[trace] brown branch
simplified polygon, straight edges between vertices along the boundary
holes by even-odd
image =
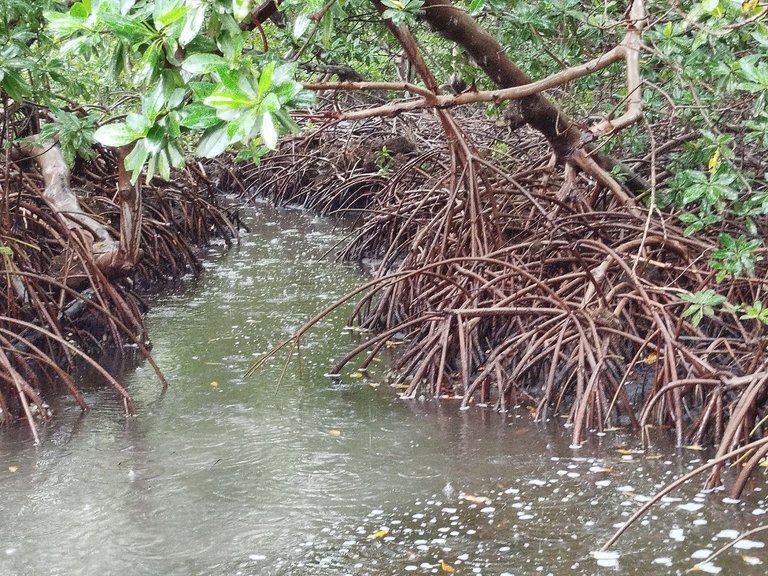
[[[370,109],[344,113],[334,113],[335,118],[347,120],[356,120],[365,118],[396,115],[405,112],[429,108],[446,108],[482,102],[491,102],[498,103],[511,100],[519,100],[538,95],[543,91],[557,87],[584,76],[591,74],[625,58],[625,51],[621,45],[602,55],[585,63],[561,71],[546,78],[519,86],[487,91],[471,91],[456,95],[450,94],[436,94],[426,89],[403,82],[351,82],[305,83],[304,87],[311,90],[339,90],[350,91],[379,90],[402,91],[420,95],[424,98],[402,102],[395,102]]]
[[[589,131],[596,136],[601,136],[616,132],[637,122],[642,118],[643,107],[642,88],[642,79],[640,71],[640,50],[642,46],[641,35],[648,22],[648,17],[643,0],[634,0],[631,7],[627,32],[621,44],[617,47],[621,52],[626,63],[627,85],[628,100],[626,112],[615,120],[607,119],[592,126]]]
[[[339,81],[337,82],[307,82],[303,83],[303,87],[308,90],[317,91],[335,90],[342,91],[361,91],[376,90],[406,92],[423,96],[423,102],[435,97],[435,94],[426,89],[407,82],[376,82],[354,81]],[[431,106],[425,105],[425,108]]]

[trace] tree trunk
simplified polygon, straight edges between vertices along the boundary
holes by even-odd
[[[424,4],[424,19],[434,31],[461,46],[485,73],[501,88],[516,87],[531,83],[531,79],[511,61],[498,41],[490,34],[479,26],[475,20],[467,13],[454,7],[448,0],[426,0]],[[519,100],[520,111],[525,121],[545,136],[559,158],[566,158],[581,145],[582,132],[571,123],[566,115],[539,93]]]
[[[454,7],[449,0],[425,0],[423,18],[434,31],[462,47],[494,82],[500,88],[516,87],[529,84],[533,81],[509,59],[500,43],[486,31],[467,13]],[[571,122],[567,115],[539,93],[519,100],[520,113],[525,121],[545,136],[559,159],[566,160],[583,147],[599,167],[608,171],[617,168],[624,177],[627,188],[633,192],[638,193],[650,189],[650,184],[618,160],[604,154],[591,151],[589,146],[584,145],[583,132]],[[575,163],[582,168],[591,160],[582,153]],[[629,200],[624,200],[625,204],[630,204]]]
[[[89,250],[95,266],[109,278],[124,275],[134,267],[135,259],[131,261],[131,255],[136,256],[138,247],[130,247],[125,251],[121,251],[121,243],[115,240],[107,227],[103,224],[84,212],[77,197],[70,187],[70,171],[57,144],[49,142],[35,144],[27,143],[20,144],[21,151],[34,159],[40,168],[45,184],[45,189],[42,195],[47,204],[71,233],[76,234]],[[74,247],[69,253],[64,254],[57,260],[68,284],[77,283],[84,278],[84,270],[77,269]],[[133,199],[125,202],[121,196],[121,210],[123,216],[138,204],[140,208],[140,200]],[[140,218],[129,219],[131,228],[140,225]],[[54,271],[53,275],[61,276]]]
[[[136,265],[143,255],[141,248],[142,205],[141,182],[139,178],[134,186],[130,181],[130,174],[125,168],[125,158],[133,148],[133,144],[119,148],[117,161],[118,171],[118,192],[120,207],[120,225],[119,262],[126,273]]]

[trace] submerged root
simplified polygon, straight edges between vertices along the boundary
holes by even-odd
[[[361,191],[360,222],[341,255],[346,259],[365,262],[374,278],[369,291],[356,304],[353,321],[373,334],[330,370],[337,374],[358,355],[366,354],[362,367],[393,337],[403,341],[395,360],[395,385],[404,388],[403,396],[460,397],[463,406],[488,403],[500,411],[523,403],[541,420],[557,415],[573,427],[573,445],[582,445],[588,432],[614,427],[673,429],[677,443],[719,443],[721,455],[763,435],[767,412],[768,369],[762,323],[741,321],[733,311],[706,317],[697,324],[683,314],[687,304],[680,296],[709,288],[713,280],[706,262],[718,239],[704,236],[685,237],[675,217],[635,206],[630,212],[617,194],[591,179],[547,164],[547,148],[525,132],[500,156],[489,138],[485,156],[471,152],[460,157],[421,142],[419,151],[403,157],[382,179],[381,171],[362,170],[363,162],[342,162],[344,151],[328,158],[329,146],[317,141],[294,142],[245,175],[246,187],[282,202],[296,202],[328,213],[353,207],[347,194]],[[753,302],[765,290],[768,279],[765,261],[751,278],[723,281],[717,289],[733,302]],[[357,149],[364,141],[351,131],[342,150]],[[764,454],[757,454],[745,466],[753,468]],[[716,465],[712,482],[719,482]]]
[[[144,323],[145,305],[140,294],[201,271],[196,249],[216,235],[230,241],[238,234],[226,213],[214,203],[212,187],[203,174],[180,173],[172,186],[144,186],[141,231],[140,260],[127,267],[104,266],[103,252],[98,249],[99,241],[120,238],[121,209],[116,195],[117,159],[104,150],[94,161],[78,163],[72,173],[71,192],[67,181],[61,211],[42,192],[45,186],[38,167],[23,157],[1,165],[3,198],[0,243],[2,270],[0,286],[0,424],[8,425],[20,419],[27,421],[34,438],[38,440],[37,423],[50,419],[51,413],[46,398],[60,389],[69,394],[82,409],[88,408],[74,376],[79,366],[88,365],[118,394],[128,415],[134,412],[134,403],[127,391],[94,360],[107,352],[134,356],[137,352],[151,364],[163,386],[167,384],[151,357]]]

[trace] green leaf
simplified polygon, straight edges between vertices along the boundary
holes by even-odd
[[[212,127],[219,123],[219,120],[214,109],[199,103],[195,103],[186,107],[183,112],[181,117],[180,124],[185,127],[191,129],[204,129]]]
[[[262,97],[266,94],[269,89],[271,85],[273,73],[274,73],[276,64],[273,60],[265,65],[259,77],[258,88],[258,96]]]
[[[252,101],[245,99],[240,95],[229,92],[216,91],[202,101],[206,105],[216,109],[233,109],[245,107],[252,105]]]
[[[226,149],[229,144],[229,139],[227,135],[227,124],[222,122],[219,126],[210,128],[206,130],[201,139],[197,149],[197,155],[208,158],[213,158],[221,154]]]
[[[154,20],[159,29],[162,29],[178,21],[185,16],[188,10],[188,6],[177,6],[154,18]]]
[[[113,13],[107,13],[100,16],[100,21],[112,32],[118,37],[123,39],[132,44],[137,44],[149,40],[153,35],[153,31],[139,21],[134,20],[128,17]]]
[[[226,60],[220,56],[215,54],[199,54],[193,54],[185,59],[182,65],[182,69],[193,74],[200,74],[213,72],[216,70],[218,65],[226,64]]]
[[[273,150],[277,147],[278,138],[278,134],[273,121],[271,113],[265,112],[263,116],[261,128],[261,135],[265,145],[270,149]]]
[[[207,4],[200,6],[194,6],[190,8],[185,16],[185,20],[180,34],[178,40],[179,44],[183,47],[186,46],[197,37],[204,24],[207,10]]]
[[[156,153],[156,164],[157,170],[160,176],[165,180],[170,180],[170,165],[168,153],[167,146]]]
[[[5,70],[4,76],[0,85],[4,91],[8,94],[8,96],[17,102],[22,102],[25,97],[31,94],[31,90],[20,74],[12,70]]]
[[[299,39],[306,31],[309,27],[311,23],[311,19],[306,15],[302,13],[297,16],[294,22],[292,33],[295,39]]]
[[[141,136],[124,123],[120,122],[105,125],[96,130],[94,137],[96,141],[104,145],[114,147],[118,147],[126,145],[134,141]]]
[[[137,182],[149,154],[145,140],[141,139],[135,143],[131,152],[125,157],[125,168],[132,173],[131,176],[131,183],[134,184]]]
[[[239,22],[249,15],[250,11],[251,0],[232,0],[232,8],[234,16]]]
[[[188,86],[192,91],[196,99],[201,100],[210,95],[216,90],[216,84],[211,82],[189,81]]]
[[[90,9],[81,2],[76,2],[78,3],[73,4],[69,11],[69,15],[76,18],[80,18],[85,19],[90,15]]]

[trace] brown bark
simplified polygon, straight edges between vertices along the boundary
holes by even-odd
[[[61,219],[62,223],[88,247],[95,266],[108,277],[123,275],[132,268],[132,263],[126,261],[120,253],[120,245],[112,236],[108,228],[103,224],[84,212],[76,195],[70,188],[70,171],[57,144],[49,142],[35,144],[29,143],[20,144],[21,151],[34,159],[41,170],[45,186],[42,196],[52,211]],[[73,264],[74,248],[71,254],[62,254],[57,263],[63,268],[59,271],[64,274],[68,284],[77,283],[84,279],[83,271]]]
[[[435,32],[461,46],[485,73],[501,88],[515,87],[529,84],[533,81],[511,61],[498,41],[490,34],[479,26],[469,14],[453,6],[449,0],[426,0],[424,4],[424,13],[423,18]],[[521,113],[525,120],[547,138],[558,157],[566,158],[581,145],[582,132],[572,124],[566,115],[539,93],[519,99]]]
[[[118,174],[117,183],[121,218],[120,225],[119,262],[126,273],[135,266],[143,255],[141,248],[142,200],[140,178],[135,185],[130,183],[130,174],[125,168],[125,158],[130,152],[134,145],[128,145],[118,149]]]
[[[448,0],[425,0],[423,20],[436,32],[459,45],[476,61],[478,66],[501,88],[511,88],[531,84],[532,80],[512,62],[499,42],[479,25],[469,14],[457,8]],[[649,183],[616,160],[600,153],[592,153],[592,158],[587,158],[584,152],[584,134],[565,114],[540,93],[520,98],[520,113],[525,121],[544,135],[559,159],[570,159],[575,153],[574,164],[592,173],[591,167],[596,166],[604,171],[618,168],[626,178],[627,187],[636,193],[649,189]],[[606,172],[592,175],[615,191],[615,183],[610,183]],[[625,197],[623,203],[629,203]]]

